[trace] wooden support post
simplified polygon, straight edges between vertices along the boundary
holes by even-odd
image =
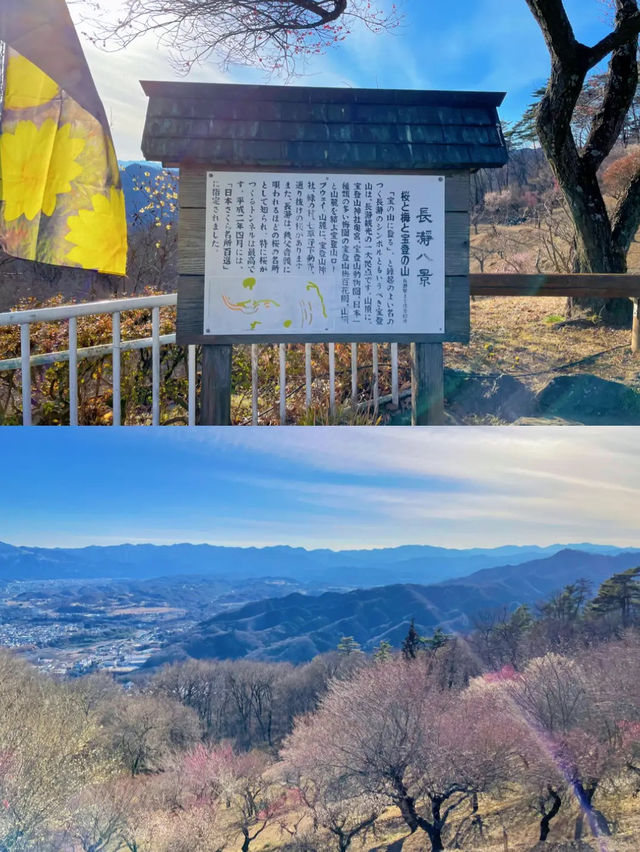
[[[631,340],[631,348],[633,354],[637,354],[640,350],[640,318],[639,314],[640,308],[640,298],[632,298],[631,300],[633,304],[633,320]]]
[[[444,425],[444,373],[443,346],[439,343],[434,344],[426,343],[411,343],[412,365],[412,425],[416,426],[429,425]]]
[[[202,375],[201,398],[199,425],[204,426],[228,426],[231,422],[230,408],[231,394],[232,345],[202,345]]]

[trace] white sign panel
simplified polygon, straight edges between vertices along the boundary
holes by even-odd
[[[212,335],[315,335],[394,336],[444,333],[445,270],[444,253],[444,178],[432,176],[209,172],[207,182],[204,333]]]

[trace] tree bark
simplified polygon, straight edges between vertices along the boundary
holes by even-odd
[[[401,814],[411,833],[415,833],[420,826],[420,820],[416,811],[414,799],[408,795],[406,789],[402,785],[402,789],[397,791],[400,794],[396,796],[396,803],[400,810]]]
[[[441,816],[441,812],[442,798],[431,798],[432,812],[432,821],[430,829],[428,833],[431,842],[432,852],[442,852],[444,849],[442,838],[442,832],[444,825],[444,821]]]
[[[638,82],[637,54],[640,19],[636,0],[616,0],[615,29],[593,47],[588,47],[577,40],[561,0],[526,0],[544,36],[551,58],[551,74],[547,88],[539,106],[536,124],[542,147],[569,206],[577,237],[576,273],[625,273],[629,245],[640,223],[640,174],[633,180],[611,219],[597,178],[598,170],[618,140],[627,114],[632,105]],[[610,53],[611,57],[603,103],[593,119],[588,139],[583,149],[579,151],[572,132],[571,121],[588,72]],[[596,300],[574,298],[568,303],[569,312],[575,307],[585,308],[594,312],[605,322],[616,325],[629,325],[632,313],[631,303],[625,299]]]
[[[606,819],[602,812],[592,806],[592,801],[598,785],[595,783],[590,784],[585,787],[581,782],[577,781],[573,785],[580,808],[580,813],[576,820],[574,836],[574,840],[581,840],[583,835],[585,818],[594,837],[605,836],[610,836],[611,832],[610,828]]]
[[[402,781],[395,781],[396,793],[395,802],[412,834],[419,829],[426,833],[431,843],[431,852],[442,852],[444,848],[442,841],[442,829],[444,822],[440,817],[440,810],[443,799],[432,799],[432,807],[433,821],[430,822],[418,814],[415,805],[415,801],[409,794]]]
[[[562,803],[561,799],[557,792],[550,787],[547,788],[548,794],[552,801],[551,809],[548,812],[544,812],[540,822],[540,842],[544,842],[547,840],[550,830],[550,823],[559,811]]]

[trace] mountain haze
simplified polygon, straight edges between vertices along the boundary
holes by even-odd
[[[315,596],[294,593],[281,598],[250,603],[234,611],[222,613],[200,624],[177,644],[166,649],[152,664],[187,656],[199,658],[237,658],[242,657],[299,662],[311,659],[316,654],[335,649],[342,636],[352,636],[367,651],[384,639],[397,647],[406,634],[409,622],[413,618],[420,633],[430,635],[438,625],[448,631],[467,632],[472,626],[474,616],[483,611],[503,607],[512,609],[521,604],[533,604],[582,577],[597,586],[613,574],[635,566],[640,562],[639,553],[632,551],[610,555],[565,549],[546,558],[533,560],[523,564],[484,569],[461,579],[432,585],[398,584],[346,592],[328,592]]]
[[[558,544],[543,548],[535,546],[511,546],[489,549],[474,548],[466,550],[414,545],[391,548],[335,551],[326,549],[309,550],[285,546],[248,548],[184,544],[161,546],[147,544],[58,548],[18,547],[0,543],[0,580],[24,580],[122,578],[139,580],[168,576],[200,575],[238,580],[266,577],[287,577],[298,582],[349,587],[386,585],[392,582],[429,584],[462,577],[471,573],[510,564],[516,565],[555,554],[566,546]],[[608,554],[621,552],[619,548],[585,544],[574,546],[583,551]]]

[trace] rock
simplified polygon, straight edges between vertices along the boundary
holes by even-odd
[[[447,407],[453,416],[459,418],[492,416],[500,420],[510,422],[533,414],[535,410],[536,400],[532,391],[520,381],[512,376],[504,375],[495,378],[471,376],[461,371],[446,370],[445,375],[445,399]]]
[[[536,415],[540,417],[555,417],[586,424],[619,425],[640,423],[640,394],[625,384],[602,379],[589,373],[566,376],[559,376],[550,381],[543,390],[538,393],[536,401]]]
[[[503,422],[513,422],[534,413],[536,401],[535,396],[523,383],[513,377],[505,375],[494,378],[472,376],[461,371],[445,370],[444,392],[446,409],[445,414],[445,425],[460,425],[475,417],[480,418],[491,417]],[[408,408],[399,410],[386,410],[389,425],[410,425],[411,419],[410,400],[407,400]]]

